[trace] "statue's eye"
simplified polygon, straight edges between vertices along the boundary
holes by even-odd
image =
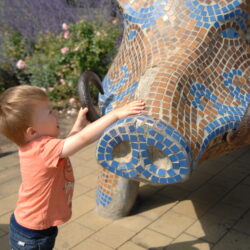
[[[224,38],[236,39],[240,37],[239,33],[233,28],[228,28],[226,29],[221,32],[221,36]]]

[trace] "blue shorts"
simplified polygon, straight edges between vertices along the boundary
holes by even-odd
[[[17,223],[15,219],[14,215],[12,215],[10,220],[9,241],[9,242],[11,249],[16,250],[52,250],[55,244],[55,240],[58,232],[58,228],[56,227],[51,227],[47,229],[43,230],[34,230],[26,228]]]

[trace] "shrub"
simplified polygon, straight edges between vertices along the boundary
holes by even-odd
[[[19,59],[19,58],[23,58],[28,56],[32,54],[33,48],[33,43],[24,38],[20,32],[16,30],[9,30],[4,32],[4,39],[2,39],[1,47],[0,74],[0,90],[1,92],[5,89],[19,84],[18,77],[17,75],[18,71],[15,64],[19,61],[19,65],[21,61]],[[20,70],[19,75],[23,74]],[[23,80],[25,77],[25,75],[23,75]]]
[[[7,88],[21,83],[37,85],[49,89],[48,93],[52,100],[58,101],[62,100],[68,96],[76,94],[76,83],[81,71],[88,70],[95,71],[102,78],[107,70],[110,62],[116,52],[116,47],[119,43],[118,39],[118,27],[122,29],[120,15],[115,0],[56,0],[52,1],[46,0],[37,1],[29,0],[18,1],[14,0],[2,0],[0,3],[0,23],[1,27],[0,34],[0,92]],[[62,22],[69,23],[69,32],[64,31],[60,35]],[[118,16],[118,23],[114,24],[110,23],[114,16]],[[92,94],[97,98],[97,91],[92,87]],[[87,23],[98,19],[101,23]],[[89,22],[83,21],[78,22],[82,17]]]
[[[20,56],[17,66],[18,66],[17,73],[20,83],[26,83],[46,88],[51,99],[55,101],[60,101],[69,96],[76,96],[77,81],[81,73],[87,70],[95,71],[101,78],[106,74],[111,60],[116,52],[116,41],[120,33],[117,24],[109,23],[89,23],[82,20],[77,23],[69,25],[63,24],[64,31],[58,35],[52,33],[40,34],[33,48],[32,54],[27,53],[22,44],[22,38],[17,45],[19,53],[11,55],[16,59],[17,55]],[[93,87],[91,87],[92,94],[96,100],[99,92]],[[16,50],[14,45],[8,47],[10,52]]]

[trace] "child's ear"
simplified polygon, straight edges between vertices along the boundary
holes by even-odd
[[[25,136],[27,141],[29,141],[33,139],[37,136],[37,132],[33,127],[29,127],[26,129]]]

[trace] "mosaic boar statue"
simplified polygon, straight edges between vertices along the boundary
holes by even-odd
[[[117,1],[124,14],[124,30],[123,39],[118,53],[100,87],[99,105],[102,115],[109,112],[117,107],[136,99],[143,99],[146,103],[146,109],[142,115],[132,116],[117,122],[107,129],[99,140],[97,147],[97,159],[101,166],[99,174],[96,198],[98,215],[115,219],[127,215],[135,203],[140,182],[163,185],[180,182],[187,180],[196,166],[204,160],[224,154],[250,144],[250,0],[121,0]],[[79,81],[80,100],[88,105],[93,120],[98,118],[90,101],[88,90],[89,82],[100,83],[97,76],[87,71]]]

